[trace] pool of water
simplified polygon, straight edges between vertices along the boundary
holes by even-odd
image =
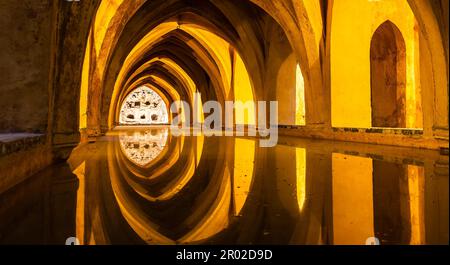
[[[69,237],[75,237],[83,244],[297,244],[363,245],[379,240],[381,244],[448,244],[449,208],[448,158],[435,151],[394,147],[280,137],[278,145],[272,148],[260,148],[258,139],[229,137],[173,136],[165,128],[116,130],[92,143],[79,145],[73,152],[68,162],[52,166],[0,195],[0,244],[64,244]]]

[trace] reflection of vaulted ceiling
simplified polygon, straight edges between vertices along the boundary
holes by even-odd
[[[106,211],[117,205],[124,219],[137,236],[147,243],[152,244],[198,243],[212,238],[231,226],[233,216],[239,216],[243,210],[253,181],[253,164],[255,152],[255,146],[253,140],[236,140],[230,137],[227,144],[220,144],[220,138],[190,137],[175,137],[167,133],[167,128],[144,131],[126,131],[118,133],[119,141],[110,141],[107,146],[109,181],[115,202],[110,204]],[[151,143],[151,138],[165,146],[152,160],[145,164],[136,163],[136,156],[130,156],[124,147],[129,142],[135,144],[137,150],[141,147],[140,143]],[[233,156],[234,151],[233,144],[237,150],[248,150],[236,156],[244,155],[249,162],[234,161]]]
[[[192,104],[192,92],[201,92],[201,101],[215,100],[220,101],[236,99],[240,96],[233,92],[232,87],[238,83],[234,80],[243,80],[239,85],[242,99],[255,99],[256,95],[253,90],[262,82],[257,69],[263,69],[263,56],[264,52],[262,42],[267,25],[277,25],[273,19],[256,6],[246,1],[240,1],[238,5],[232,1],[181,1],[177,0],[161,1],[134,1],[112,0],[101,2],[90,33],[83,71],[84,81],[83,89],[88,89],[84,93],[87,102],[81,103],[81,110],[89,114],[87,124],[100,124],[104,127],[112,127],[116,123],[121,102],[133,89],[145,85],[165,95],[169,101],[184,100]],[[250,76],[245,68],[250,69],[255,73]],[[244,17],[250,18],[242,24]]]

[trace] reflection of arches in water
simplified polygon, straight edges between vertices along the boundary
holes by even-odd
[[[112,156],[108,161],[112,191],[121,213],[134,232],[148,244],[175,244],[200,243],[213,237],[231,225],[231,217],[240,213],[245,206],[246,199],[251,188],[254,173],[253,169],[254,165],[250,158],[246,166],[234,160],[234,151],[240,150],[244,147],[253,147],[249,152],[254,158],[255,152],[255,143],[251,140],[245,140],[235,141],[235,150],[229,148],[229,143],[221,142],[227,139],[216,139],[217,144],[206,144],[202,146],[205,140],[203,137],[179,137],[185,138],[184,150],[170,150],[164,155],[169,157],[175,153],[180,153],[177,159],[189,164],[194,160],[194,173],[187,179],[186,190],[172,190],[171,197],[166,194],[170,189],[162,188],[160,197],[166,197],[166,200],[147,200],[149,193],[144,189],[158,182],[139,182],[130,183],[130,179],[139,179],[132,171],[124,171],[125,167],[119,165],[124,162],[120,157],[122,153],[117,151],[118,145],[113,143],[108,145],[108,155]],[[163,221],[157,217],[159,213],[148,209],[157,209],[163,213],[168,205],[184,212],[172,217],[176,219],[182,217],[175,229],[181,231],[167,233],[171,228],[166,227],[168,222],[173,224],[173,220]],[[161,163],[144,170],[151,173],[162,167],[171,174],[162,175],[154,181],[171,176],[175,178],[179,177],[189,165],[180,165],[176,163],[167,168],[165,163]],[[221,154],[214,157],[198,155],[196,150],[211,154]],[[180,208],[179,203],[185,203],[190,200],[189,207]],[[199,192],[191,192],[195,184]],[[187,155],[192,159],[182,160]],[[244,174],[238,176],[237,171]],[[202,148],[213,148],[208,150]],[[145,192],[147,196],[142,196]],[[207,141],[216,141],[211,139]],[[161,161],[165,160],[166,156]]]
[[[119,151],[119,144],[115,144],[115,155],[118,167],[119,173],[122,177],[133,190],[147,201],[152,202],[163,201],[167,201],[173,198],[181,190],[186,186],[194,175],[197,166],[196,161],[196,157],[201,157],[203,149],[203,137],[189,138],[183,137],[170,137],[166,146],[157,158],[144,166],[136,166],[131,163],[127,163],[127,159],[122,159],[123,152]],[[148,188],[152,186],[158,186],[157,191]],[[155,133],[159,132],[157,129]]]
[[[420,199],[423,188],[424,168],[419,166],[402,164],[386,161],[337,153],[332,154],[332,167],[333,227],[333,244],[364,244],[368,237],[378,237],[382,244],[424,244],[424,233],[423,204]],[[356,182],[358,185],[358,189],[353,188]]]
[[[153,90],[145,86],[142,86],[132,91],[125,99],[122,104],[119,123],[125,125],[132,125],[134,124],[143,125],[168,124],[169,118],[167,105],[159,94]]]
[[[168,129],[164,129],[160,131],[153,130],[142,132],[134,132],[131,134],[124,132],[119,135],[120,146],[123,153],[128,159],[139,166],[143,166],[147,165],[160,155],[166,146],[168,138]]]

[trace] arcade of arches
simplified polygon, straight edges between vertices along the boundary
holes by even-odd
[[[448,36],[449,4],[447,0],[161,0],[22,1],[4,0],[0,4],[0,27],[3,33],[0,39],[0,107],[0,243],[63,243],[66,238],[76,236],[82,244],[255,244],[365,244],[367,238],[376,237],[384,244],[448,244],[448,155],[449,135]],[[167,126],[176,116],[169,106],[180,100],[187,102],[190,112],[182,109],[182,121],[203,123],[211,114],[195,104],[216,100],[224,109],[227,101],[248,102],[246,111],[235,111],[233,125],[258,126],[257,102],[277,101],[279,142],[274,148],[261,148],[256,137],[173,136]]]

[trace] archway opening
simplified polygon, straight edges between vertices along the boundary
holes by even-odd
[[[375,32],[372,38],[370,52],[371,84],[372,127],[406,128],[406,51],[405,42],[399,29],[391,21],[385,21]]]
[[[160,95],[153,90],[145,86],[142,86],[132,91],[125,99],[122,104],[120,114],[120,125],[160,125],[169,123],[168,109],[166,104]]]

